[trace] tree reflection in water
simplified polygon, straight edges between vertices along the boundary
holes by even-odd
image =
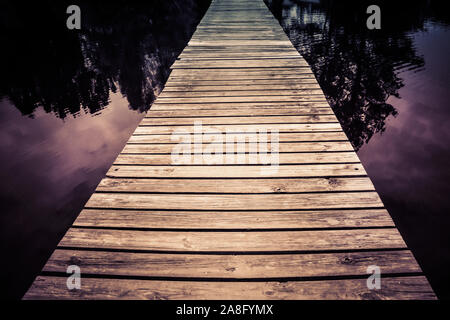
[[[0,69],[2,73],[0,80],[0,97],[7,97],[23,114],[32,116],[34,111],[40,107],[63,118],[70,114],[76,115],[82,109],[94,114],[108,105],[110,91],[115,92],[119,90],[122,95],[126,96],[132,109],[144,111],[148,109],[165,82],[170,72],[169,68],[186,44],[207,7],[209,0],[176,1],[158,0],[151,3],[136,1],[113,1],[106,3],[98,1],[78,1],[81,11],[82,23],[81,30],[69,30],[65,27],[67,18],[66,9],[71,3],[64,1],[49,1],[19,4],[15,1],[2,3],[0,13],[0,32],[3,44],[0,54]]]
[[[416,54],[411,32],[424,28],[424,22],[428,19],[444,19],[439,3],[435,1],[337,1],[329,0],[307,1],[292,1],[265,0],[297,49],[309,63],[330,104],[343,127],[348,137],[356,150],[369,141],[373,134],[385,131],[387,117],[397,115],[396,109],[386,101],[391,96],[399,97],[398,91],[403,85],[401,70],[419,70],[424,67],[424,59]],[[377,4],[381,7],[382,23],[381,30],[368,30],[366,26],[366,8],[372,4]]]

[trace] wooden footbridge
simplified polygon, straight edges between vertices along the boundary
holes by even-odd
[[[308,65],[295,49],[262,0],[214,0],[191,40],[174,65],[166,86],[86,205],[24,297],[30,299],[435,299],[434,294],[416,261],[400,235],[324,96]],[[225,132],[231,137],[262,130],[279,130],[279,166],[272,172],[261,174],[263,165],[250,159],[255,142],[244,143],[246,153],[233,164],[225,163],[207,164],[201,161],[174,165],[171,154],[180,139],[187,144],[194,135],[196,121],[206,132],[197,148],[212,144],[205,138]],[[66,285],[68,265],[78,265],[81,270],[81,288],[69,290]],[[377,265],[381,272],[381,289],[369,289],[367,267]]]

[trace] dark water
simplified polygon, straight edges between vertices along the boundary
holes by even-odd
[[[330,0],[302,1],[267,1],[269,6],[298,50],[310,64],[325,94],[396,224],[440,298],[450,299],[450,88],[450,10],[443,1],[334,1]],[[366,27],[366,7],[375,3],[381,7],[381,30],[370,31]]]
[[[76,217],[108,169],[163,86],[169,74],[169,67],[187,43],[209,4],[206,0],[156,0],[150,1],[76,1],[81,9],[82,24],[80,32],[66,29],[66,8],[72,2],[60,1],[40,1],[35,3],[15,1],[1,1],[0,6],[0,155],[0,237],[2,260],[0,268],[2,297],[20,298],[48,258],[60,239]]]

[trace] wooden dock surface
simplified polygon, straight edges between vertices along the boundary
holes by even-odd
[[[26,299],[431,299],[435,296],[415,259],[396,228],[327,101],[310,68],[293,46],[262,0],[214,0],[190,42],[174,65],[166,86],[82,211],[26,294]],[[279,166],[277,171],[261,175],[263,164],[255,162],[248,150],[236,164],[174,164],[171,154],[178,142],[173,140],[174,131],[182,139],[191,137],[196,122],[211,133],[227,132],[231,138],[260,130],[279,130]],[[68,265],[78,265],[81,270],[81,289],[69,290],[66,285]],[[369,289],[367,267],[377,265],[381,271],[381,289]],[[220,161],[220,156],[214,155],[212,160]]]

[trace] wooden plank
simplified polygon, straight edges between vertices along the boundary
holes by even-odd
[[[190,45],[186,47],[183,53],[201,53],[200,49],[205,52],[216,52],[220,53],[225,52],[260,52],[283,53],[295,54],[299,55],[295,48],[287,45],[281,45],[276,47],[262,44],[258,45],[237,45],[229,46],[225,43],[220,44],[212,45]],[[236,25],[224,25],[223,28],[229,28],[236,27]]]
[[[250,152],[255,153],[265,150],[267,152],[276,152],[275,146],[271,144],[271,136],[269,133],[267,136],[268,143],[263,148],[259,142],[255,143],[251,142],[235,144],[229,144],[225,145],[225,137],[219,136],[221,141],[217,142],[217,135],[204,136],[198,140],[203,142],[203,145],[194,145],[195,139],[188,136],[173,136],[171,141],[178,141],[178,143],[166,144],[147,144],[143,143],[135,144],[131,143],[126,145],[122,151],[122,153],[130,154],[134,153],[143,154],[170,154],[174,152],[192,154],[197,153],[205,154],[214,147],[213,152],[219,152],[210,163],[222,164],[226,164],[225,153],[229,150],[233,153],[246,153]],[[353,151],[352,145],[347,141],[322,142],[318,141],[314,142],[296,142],[290,143],[288,142],[278,143],[277,147],[280,152],[334,152]],[[253,163],[258,163],[257,159],[261,159],[261,155],[256,155]],[[245,159],[241,163],[245,164],[248,163]],[[252,155],[245,158],[252,158]],[[259,162],[261,165],[266,163]]]
[[[198,54],[194,53],[181,55],[177,59],[187,62],[187,61],[218,60],[234,60],[238,58],[243,60],[260,59],[265,59],[288,58],[298,58],[298,56],[295,56],[291,53],[282,53],[272,54],[269,52],[263,53],[257,52],[253,53],[249,52],[243,53],[230,53],[232,52],[213,53],[211,52],[202,54]]]
[[[275,34],[265,33],[259,31],[257,35],[253,34],[254,35],[248,34],[239,34],[223,33],[215,35],[211,35],[211,33],[204,33],[200,35],[197,35],[191,38],[191,43],[198,42],[202,42],[207,41],[213,36],[217,42],[218,40],[227,41],[243,41],[245,42],[250,41],[261,40],[278,41],[280,37]],[[179,67],[181,66],[176,66]]]
[[[370,227],[394,227],[393,221],[385,209],[334,210],[286,211],[167,211],[148,210],[150,211],[102,209],[84,209],[72,225],[79,227],[135,228],[141,229],[145,228],[152,229],[203,229],[207,230],[216,229],[226,230],[233,229],[255,230],[260,229],[289,229],[296,228],[300,229],[317,228],[347,228]]]
[[[224,110],[231,110],[250,109],[265,110],[276,109],[285,107],[290,108],[294,107],[299,109],[300,111],[307,110],[312,110],[320,108],[324,108],[327,104],[323,102],[307,102],[303,101],[297,102],[261,102],[245,102],[241,103],[237,102],[233,103],[216,103],[212,104],[198,103],[189,103],[167,104],[160,104],[156,102],[152,105],[151,111],[157,111],[162,110],[166,111],[173,110],[216,110],[220,114]]]
[[[289,177],[326,177],[349,176],[357,176],[366,175],[364,168],[359,162],[355,164],[317,164],[285,165],[276,166],[266,165],[211,165],[206,168],[203,166],[187,165],[179,166],[148,166],[144,165],[140,166],[132,165],[113,165],[107,173],[108,177],[128,177],[151,178],[257,178],[278,177],[276,178]],[[192,157],[192,163],[195,163],[196,158]],[[205,161],[203,157],[199,157],[200,161]],[[236,162],[239,162],[239,157]]]
[[[230,52],[252,52],[263,51],[283,53],[295,54],[299,55],[295,48],[289,46],[285,44],[276,47],[260,43],[259,45],[226,45],[228,44],[224,42],[220,43],[205,45],[198,45],[191,44],[185,48],[184,53],[193,53],[197,52],[201,50],[208,52],[216,51],[220,53],[225,51]],[[222,25],[223,28],[239,30],[239,29],[246,28],[238,25],[232,24]]]
[[[270,40],[222,40],[218,41],[202,40],[191,40],[188,45],[191,46],[213,46],[213,47],[218,45],[233,46],[251,45],[258,46],[279,46],[286,45],[286,41]]]
[[[160,104],[168,104],[191,103],[219,103],[230,102],[228,103],[237,102],[295,102],[306,101],[327,102],[323,94],[314,94],[316,95],[300,96],[295,95],[277,96],[261,96],[257,95],[249,96],[234,96],[212,97],[173,97],[169,99],[159,99],[158,102]]]
[[[179,56],[178,60],[184,61],[186,59],[193,61],[198,58],[204,58],[209,61],[213,57],[222,58],[227,58],[230,60],[242,59],[247,60],[254,60],[249,58],[251,57],[258,59],[274,58],[275,59],[283,58],[287,56],[287,58],[299,57],[299,54],[294,50],[279,50],[273,51],[270,47],[246,48],[241,49],[237,47],[232,48],[204,47],[191,47],[191,49],[183,51],[183,54]],[[279,71],[286,72],[287,68],[273,68]],[[209,70],[213,72],[218,70]],[[265,68],[266,72],[269,69]],[[177,70],[178,72],[183,70]],[[249,70],[256,71],[251,69]]]
[[[218,31],[218,28],[213,28],[204,28],[200,29],[195,33],[191,39],[196,40],[207,40],[214,36],[216,40],[223,38],[236,40],[241,39],[245,40],[247,39],[254,40],[258,39],[265,40],[263,39],[272,40],[279,40],[280,32],[274,32],[273,29],[263,28],[255,28],[251,31],[242,30],[238,30],[230,28],[223,29],[225,30]],[[233,30],[238,31],[233,33]]]
[[[196,122],[206,125],[213,125],[217,124],[221,125],[232,124],[242,124],[285,123],[336,123],[338,121],[335,115],[319,115],[316,114],[312,115],[295,115],[273,116],[265,116],[241,117],[237,116],[233,117],[187,117],[175,118],[171,117],[167,118],[145,118],[141,121],[140,126],[147,126],[145,125],[153,126],[157,125],[161,126],[192,125]]]
[[[23,299],[53,299],[57,297],[61,299],[117,299],[150,300],[186,299],[191,300],[209,299],[218,300],[266,300],[271,299],[275,300],[292,299],[325,299],[329,300],[342,299],[410,299],[415,300],[436,299],[425,277],[421,276],[413,277],[396,277],[383,279],[382,290],[371,290],[367,288],[366,279],[328,280],[318,282],[314,281],[262,282],[209,282],[187,281],[135,280],[119,279],[103,279],[89,278],[83,279],[83,287],[79,290],[68,290],[66,284],[66,277],[47,277],[39,276]]]
[[[161,193],[288,193],[311,192],[348,191],[364,191],[375,190],[369,178],[365,177],[353,177],[351,178],[320,178],[298,179],[247,179],[244,184],[241,179],[192,179],[188,180],[184,179],[124,179],[104,178],[97,187],[97,191],[106,192],[138,192]]]
[[[202,128],[203,132],[214,133],[245,133],[260,132],[261,129],[272,131],[277,130],[283,133],[295,132],[300,133],[300,132],[335,131],[340,131],[342,129],[339,123],[298,123],[294,124],[268,124],[264,125],[240,124],[218,125],[203,125]],[[174,133],[178,134],[183,133],[194,133],[194,126],[173,126],[169,127],[165,126],[140,126],[135,130],[135,134],[170,134]]]
[[[200,92],[239,91],[269,91],[292,90],[297,90],[301,92],[312,92],[311,89],[319,89],[320,91],[320,86],[314,83],[291,82],[284,84],[266,84],[258,85],[252,84],[240,85],[236,85],[232,82],[225,85],[216,85],[212,84],[206,85],[191,85],[181,84],[177,86],[170,86],[166,87],[162,93],[166,93],[183,92]]]
[[[232,52],[241,52],[245,53],[252,52],[272,53],[278,55],[285,53],[289,55],[298,57],[301,56],[296,49],[285,45],[276,47],[260,45],[256,46],[246,46],[242,45],[238,46],[228,46],[226,44],[211,46],[191,45],[186,47],[178,58],[182,58],[187,55],[194,54],[199,54],[215,52],[215,53]],[[203,27],[198,31],[203,32],[209,32],[214,33],[216,30],[218,34],[233,33],[237,35],[242,35],[246,33],[242,27],[232,25],[226,25],[219,27]],[[271,33],[270,29],[258,27],[254,27],[252,32],[264,35]],[[279,36],[278,32],[275,36]]]
[[[329,209],[354,208],[380,208],[384,206],[376,192],[349,192],[337,193],[306,193],[294,194],[290,193],[282,194],[146,194],[124,193],[94,193],[86,205],[87,208],[105,208],[138,209],[163,210],[281,210]]]
[[[199,30],[192,36],[191,40],[198,41],[207,40],[213,37],[217,40],[219,39],[236,40],[279,40],[279,33],[274,33],[273,31],[266,29],[259,29],[258,32],[242,32],[244,31],[234,33],[230,31],[225,31],[215,33],[214,31],[208,30],[202,29],[204,30]]]
[[[221,81],[226,80],[235,80],[235,81],[259,79],[267,80],[276,79],[280,80],[295,79],[314,79],[314,75],[305,69],[285,69],[275,70],[271,69],[265,70],[261,70],[256,68],[254,69],[248,69],[224,70],[219,72],[220,69],[215,69],[215,72],[205,72],[205,70],[199,69],[192,69],[188,70],[182,69],[176,69],[171,72],[171,81],[188,81],[192,79],[205,81],[206,80],[214,81],[215,80]]]
[[[329,108],[320,107],[312,108],[287,107],[285,108],[265,108],[255,109],[257,108],[224,109],[219,111],[214,109],[196,110],[195,115],[192,114],[192,111],[180,109],[164,110],[163,109],[155,110],[146,114],[145,118],[198,118],[215,116],[216,117],[237,117],[239,116],[244,117],[267,116],[289,116],[310,115],[308,116],[317,115],[335,115]]]
[[[85,274],[156,277],[201,278],[206,280],[210,278],[223,279],[257,279],[280,278],[280,274],[285,278],[296,278],[336,276],[360,276],[367,277],[367,265],[377,265],[383,271],[383,275],[422,272],[411,254],[408,250],[372,252],[308,254],[245,255],[206,255],[184,254],[165,254],[122,252],[109,252],[99,251],[95,252],[75,250],[56,250],[42,271],[66,273],[67,267],[75,262]]]
[[[201,45],[200,43],[209,42],[210,37],[214,37],[215,41],[215,44],[211,44],[210,43],[209,47],[215,47],[216,43],[221,43],[226,44],[230,42],[251,42],[268,41],[272,41],[279,42],[280,35],[262,31],[258,31],[257,34],[253,34],[237,33],[236,34],[230,33],[218,33],[212,36],[212,32],[204,32],[191,38],[191,46]],[[294,53],[294,49],[289,49],[283,50],[286,52]],[[232,51],[232,48],[227,49]],[[302,62],[301,60],[297,62]],[[257,61],[255,58],[255,62]]]
[[[225,30],[221,32],[215,32],[211,30],[203,29],[195,33],[191,39],[195,41],[207,40],[212,37],[216,40],[220,39],[235,40],[279,40],[280,33],[275,33],[268,29],[260,29],[256,32],[245,32],[241,29],[240,32],[233,32],[229,30]]]
[[[287,75],[294,76],[299,76],[310,79],[314,79],[314,76],[311,72],[309,67],[303,66],[305,67],[276,68],[261,68],[256,67],[252,68],[246,68],[244,67],[235,69],[223,68],[217,68],[213,70],[197,68],[195,69],[173,69],[171,73],[172,78],[180,77],[181,76],[186,79],[193,78],[202,79],[202,77],[209,77],[217,79],[218,74],[221,78],[227,76],[235,77],[235,79],[241,78],[242,79],[261,76],[267,79],[278,78],[282,78]]]
[[[317,86],[317,82],[311,78],[302,78],[300,77],[296,79],[289,78],[287,79],[260,80],[256,79],[252,80],[244,80],[228,79],[230,80],[218,79],[205,80],[195,79],[187,79],[184,81],[173,81],[170,77],[165,86],[165,90],[177,90],[177,87],[184,87],[188,88],[192,86],[203,86],[207,87],[214,86],[220,86],[224,88],[228,86],[239,86],[244,88],[246,86],[283,86],[291,86],[295,87],[308,86],[312,85]],[[329,109],[329,104],[325,106]]]
[[[321,89],[304,89],[290,90],[287,89],[283,90],[241,90],[229,91],[225,90],[211,91],[197,91],[193,90],[189,91],[169,92],[171,91],[161,93],[158,98],[159,102],[166,102],[162,100],[177,98],[204,97],[221,97],[225,98],[232,97],[240,97],[263,96],[267,96],[266,100],[267,99],[273,99],[274,96],[281,96],[285,97],[292,96],[297,96],[301,97],[310,96],[323,96]]]
[[[293,133],[282,133],[278,134],[279,143],[288,142],[325,141],[348,141],[344,132],[337,132],[321,132],[319,133],[315,132]],[[161,135],[137,135],[133,134],[129,139],[128,143],[154,143],[158,144],[169,143],[174,143],[173,136],[169,134]],[[229,138],[238,141],[239,133],[230,133]],[[178,134],[178,136],[183,136],[190,135],[190,133],[184,134]]]
[[[295,48],[285,43],[281,45],[275,46],[269,45],[265,43],[260,42],[259,44],[247,44],[229,45],[226,43],[218,43],[206,45],[198,45],[190,44],[186,47],[184,51],[189,52],[201,49],[203,49],[211,51],[215,50],[216,51],[254,51],[266,49],[272,52],[286,52],[299,54],[298,53]],[[249,27],[248,25],[244,26],[237,24],[223,24],[216,27],[222,27],[227,29],[242,30]],[[260,28],[262,26],[254,24],[254,27]]]
[[[359,159],[354,152],[324,152],[320,153],[279,153],[279,165],[290,164],[302,164],[325,163],[358,163]],[[176,165],[180,163],[172,158],[171,154],[120,154],[113,164],[132,165]],[[256,158],[248,154],[242,154],[242,161],[240,158],[236,160],[245,164],[260,164],[260,158]],[[212,163],[219,163],[223,161],[222,155],[213,155],[208,159]],[[192,163],[194,160],[191,156]]]
[[[160,231],[122,230],[71,228],[59,243],[59,247],[134,250],[186,252],[280,252],[306,251],[355,250],[384,249],[388,248],[397,249],[405,249],[406,245],[398,232],[395,228],[370,229],[332,230],[308,231],[260,231],[239,232],[230,231],[226,232]]]
[[[243,81],[263,80],[266,82],[272,79],[275,81],[285,81],[289,80],[294,81],[301,81],[314,80],[314,76],[309,73],[301,72],[279,72],[268,73],[260,72],[254,71],[256,72],[235,72],[234,74],[230,73],[221,73],[220,76],[217,74],[206,73],[200,74],[195,75],[194,71],[192,75],[187,74],[181,75],[176,74],[171,77],[170,80],[171,83],[175,82],[179,82],[188,83],[192,81],[207,81],[211,82],[214,81],[233,81],[237,84]],[[185,71],[182,69],[177,69],[173,71]],[[198,70],[200,69],[192,69],[192,71]]]
[[[238,58],[243,59],[250,59],[255,58],[259,59],[282,58],[298,58],[299,56],[297,53],[285,51],[284,52],[264,51],[243,51],[239,52],[233,51],[227,51],[223,50],[219,51],[205,50],[196,50],[192,50],[187,52],[183,52],[178,58],[180,60],[200,60],[204,59],[208,60],[215,59],[234,59]]]
[[[177,60],[171,67],[173,69],[207,69],[212,68],[216,69],[225,68],[276,68],[281,67],[285,68],[300,67],[305,67],[309,68],[309,65],[304,60],[298,59],[281,59],[259,60],[251,59],[253,60],[242,60],[237,60],[203,61],[195,62],[193,61],[185,62],[181,60]]]

